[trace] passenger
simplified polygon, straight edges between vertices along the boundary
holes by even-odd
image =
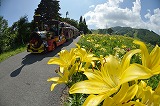
[[[38,32],[39,30],[39,28],[37,26],[35,29],[35,32]]]
[[[49,29],[48,25],[44,25],[44,29],[45,31],[49,31]]]
[[[47,39],[51,39],[52,35],[52,34],[48,32],[46,35]]]
[[[55,25],[52,25],[49,31],[54,33],[52,34],[55,35],[56,35],[58,31],[56,30],[58,30]]]

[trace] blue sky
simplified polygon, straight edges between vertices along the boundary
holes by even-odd
[[[152,30],[160,35],[160,0],[60,0],[60,5],[61,9],[60,12],[62,15],[62,17],[66,17],[65,16],[66,11],[70,12],[68,17],[77,20],[79,20],[80,16],[86,17],[85,18],[89,28],[107,28],[117,26],[124,26],[136,28],[143,28],[147,29]],[[22,16],[27,15],[30,22],[33,19],[34,11],[38,6],[41,0],[1,0],[0,13],[0,15],[4,17],[4,19],[7,19],[10,26],[12,25],[12,23],[17,21]]]

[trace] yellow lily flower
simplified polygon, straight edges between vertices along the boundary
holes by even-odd
[[[55,64],[60,65],[61,71],[66,70],[68,70],[69,67],[75,63],[76,59],[75,48],[72,48],[69,53],[67,50],[62,50],[59,54],[59,58],[55,57],[54,57],[48,61],[48,64]]]
[[[80,71],[84,71],[84,68],[82,67],[82,63],[76,62],[77,57],[78,58],[82,58],[81,59],[82,62],[86,62],[85,68],[89,67],[91,63],[93,66],[94,64],[93,60],[98,60],[98,58],[94,57],[93,58],[93,54],[87,54],[86,50],[82,48],[78,47],[80,48],[75,48],[70,50],[70,52],[69,52],[66,50],[62,50],[59,54],[59,58],[55,57],[54,57],[48,61],[48,64],[55,64],[60,65],[60,71],[58,73],[60,77],[56,77],[50,78],[46,81],[51,81],[55,82],[51,85],[51,92],[57,84],[65,83],[69,83],[68,82],[70,78],[75,72]]]
[[[141,99],[141,103],[145,104],[147,106],[160,106],[160,82],[159,84],[155,91],[154,92],[150,86],[146,86],[148,85],[143,81],[142,80],[139,84],[138,91],[136,95],[137,98]]]
[[[135,96],[138,90],[138,86],[139,85],[135,84],[129,87],[128,83],[124,83],[121,87],[118,93],[113,96],[114,97],[109,97],[104,100],[103,105],[104,106],[130,106],[134,105],[135,106],[135,105],[139,106],[143,106],[138,104],[141,104],[135,101],[131,101]]]
[[[70,70],[66,70],[60,71],[58,73],[60,77],[56,77],[50,78],[46,81],[53,82],[53,84],[51,86],[51,91],[53,91],[56,85],[64,83],[68,83],[68,82],[70,78],[75,72],[77,64],[76,64],[72,66]],[[63,72],[63,73],[62,74],[62,72]]]
[[[141,67],[140,66],[135,64],[131,65],[130,64],[130,60],[133,55],[141,51],[137,49],[138,50],[132,50],[126,54],[123,58],[121,64],[114,56],[110,55],[109,57],[105,57],[104,60],[100,59],[101,61],[101,69],[99,70],[89,71],[91,70],[87,70],[83,73],[87,76],[88,80],[87,80],[80,82],[77,83],[72,86],[69,91],[70,94],[76,93],[80,93],[91,94],[86,100],[84,104],[86,104],[83,106],[95,106],[97,105],[101,102],[107,97],[114,93],[119,89],[120,85],[129,81],[135,80],[137,79],[143,75],[146,76],[142,78],[148,78],[150,75],[149,71],[150,72],[147,68]],[[97,99],[98,98],[100,99]]]
[[[157,44],[153,50],[152,50],[150,54],[149,53],[146,46],[143,42],[135,40],[134,43],[140,45],[141,52],[142,58],[142,65],[152,70],[152,72],[155,76],[155,74],[159,74],[160,72],[160,49],[158,45]]]
[[[146,86],[148,85],[143,81],[142,80],[139,84],[138,91],[136,95],[137,98],[141,98],[141,102],[144,103],[145,103],[149,100],[149,96],[150,98],[153,92],[151,87],[150,86]]]
[[[88,53],[87,52],[84,48],[82,48],[77,44],[75,45],[78,47],[75,51],[76,55],[80,58],[81,62],[86,62],[85,68],[88,68],[90,65],[91,63],[94,68],[95,66],[94,60],[98,60],[98,58],[93,56],[95,55],[94,54]]]

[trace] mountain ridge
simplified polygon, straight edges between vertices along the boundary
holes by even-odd
[[[134,38],[139,39],[144,42],[149,43],[153,45],[157,45],[156,44],[160,45],[160,35],[159,35],[154,32],[147,29],[141,29],[143,28],[139,29],[137,28],[125,27],[118,26],[114,27],[111,27],[112,31],[113,29],[112,35],[119,35],[126,36]],[[94,32],[97,32],[99,34],[107,34],[107,29],[98,29],[97,31],[95,30]]]

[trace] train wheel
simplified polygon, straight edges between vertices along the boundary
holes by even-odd
[[[48,52],[48,51],[47,47],[44,47],[44,51],[42,53],[44,54]]]

